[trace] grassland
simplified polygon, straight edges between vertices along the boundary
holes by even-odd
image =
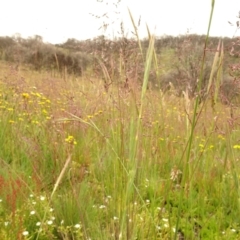
[[[208,101],[200,105],[190,151],[190,159],[186,157],[192,123],[194,100],[187,97],[176,97],[173,90],[165,95],[159,90],[147,90],[144,101],[141,96],[142,91],[138,85],[133,85],[127,88],[122,85],[112,85],[106,90],[104,82],[94,78],[74,77],[69,75],[67,79],[54,78],[47,72],[34,72],[24,65],[16,69],[4,62],[0,62],[0,165],[0,239],[160,239],[240,239],[240,211],[239,180],[240,173],[239,160],[240,149],[239,134],[239,110],[217,102],[214,109]]]

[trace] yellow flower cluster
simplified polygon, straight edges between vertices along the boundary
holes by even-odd
[[[65,139],[65,143],[66,142],[70,144],[77,145],[77,143],[74,137],[70,135]]]
[[[240,149],[240,145],[234,145],[233,148],[236,149]]]
[[[31,96],[27,93],[22,93],[23,100],[24,99],[29,99],[30,97]]]

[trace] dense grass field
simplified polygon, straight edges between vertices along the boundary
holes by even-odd
[[[240,164],[239,112],[238,108],[231,109],[226,105],[217,102],[214,109],[209,101],[200,104],[197,114],[197,121],[188,158],[187,151],[191,133],[194,102],[187,97],[175,97],[173,88],[167,95],[158,90],[147,89],[144,102],[141,97],[141,86],[133,85],[127,88],[122,85],[111,85],[107,90],[101,80],[93,78],[76,78],[70,75],[64,79],[53,77],[47,72],[34,72],[26,66],[21,66],[17,69],[4,62],[0,62],[0,235],[0,239],[65,239],[84,239],[88,240],[113,239],[240,239],[240,194],[239,190]]]

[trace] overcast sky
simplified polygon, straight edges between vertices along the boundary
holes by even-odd
[[[122,0],[116,6],[117,0],[0,0],[0,7],[1,11],[0,16],[1,29],[0,27],[0,36],[12,36],[18,32],[24,38],[30,37],[34,35],[38,35],[42,36],[45,42],[56,43],[61,43],[65,41],[69,38],[73,38],[83,40],[96,37],[103,34],[109,37],[114,37],[119,36],[120,28],[120,23],[123,22],[126,36],[132,37],[131,31],[133,31],[128,11],[128,7],[137,23],[141,15],[141,23],[139,29],[140,37],[146,37],[147,33],[145,25],[147,23],[151,31],[157,36],[186,34],[188,30],[191,33],[206,34],[211,7],[212,0]],[[212,25],[210,35],[215,36],[227,36],[232,37],[235,32],[237,19],[240,9],[240,0],[215,0],[215,6]],[[103,23],[109,24],[105,32],[100,28]],[[231,27],[228,21],[232,22],[235,25]],[[240,36],[240,29],[236,35]]]

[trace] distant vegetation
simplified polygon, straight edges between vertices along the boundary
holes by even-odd
[[[63,77],[67,74],[74,74],[75,76],[90,75],[102,78],[105,82],[106,87],[113,83],[122,84],[126,86],[133,83],[141,83],[144,71],[144,66],[137,40],[122,37],[113,41],[101,36],[91,40],[80,41],[75,39],[68,39],[65,43],[53,45],[43,42],[42,37],[37,35],[31,38],[25,39],[19,37],[0,37],[0,59],[17,64],[17,66],[23,64],[29,64],[32,69],[40,71],[51,71],[53,76],[59,76]],[[193,35],[186,35],[177,37],[167,36],[156,39],[155,48],[159,64],[150,74],[150,82],[149,86],[153,88],[161,88],[164,92],[168,90],[173,86],[177,95],[181,95],[187,88],[191,97],[196,95],[197,80],[200,72],[200,63],[204,46],[205,36]],[[224,38],[223,40],[225,53],[223,65],[224,72],[223,73],[222,90],[225,97],[225,102],[235,101],[239,93],[236,87],[236,80],[240,77],[239,64],[240,52],[239,39]],[[206,89],[209,78],[214,56],[220,39],[216,37],[211,37],[206,52],[206,59],[202,89]],[[144,53],[149,43],[147,39],[141,41]]]

